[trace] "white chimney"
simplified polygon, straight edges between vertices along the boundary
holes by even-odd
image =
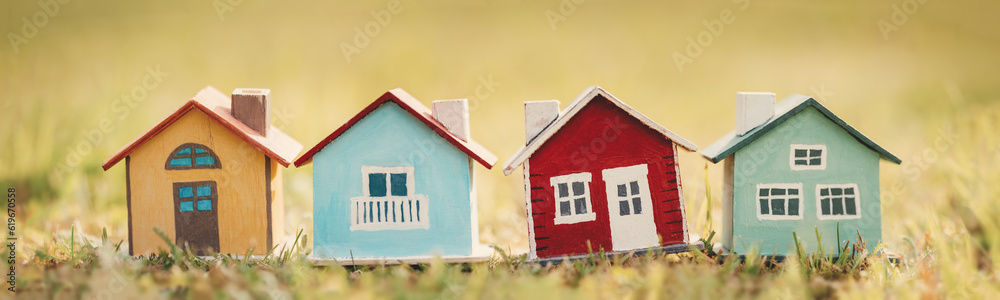
[[[467,99],[456,99],[454,100],[441,100],[432,102],[432,117],[440,122],[451,132],[457,136],[462,140],[467,142],[470,136],[469,114],[468,103]]]
[[[741,136],[764,123],[774,116],[774,109],[776,97],[774,93],[760,92],[738,92],[736,99],[736,130],[737,136]]]
[[[231,114],[243,123],[263,136],[267,137],[267,131],[270,126],[270,105],[269,101],[270,89],[236,88],[231,95]]]
[[[559,100],[547,100],[545,101],[528,101],[524,102],[525,130],[526,144],[531,142],[536,137],[555,120],[556,120],[559,115]]]

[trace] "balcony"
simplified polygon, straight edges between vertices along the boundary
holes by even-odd
[[[361,230],[366,231],[424,229],[429,228],[428,209],[428,199],[426,195],[412,195],[406,196],[362,197],[351,198],[350,212],[351,231]]]

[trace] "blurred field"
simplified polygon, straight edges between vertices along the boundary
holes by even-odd
[[[252,0],[212,1],[70,1],[37,21],[52,8],[29,0],[0,3],[0,31],[9,37],[0,49],[0,184],[17,189],[18,288],[50,296],[104,296],[110,282],[124,282],[124,291],[106,294],[115,298],[134,296],[305,297],[324,295],[368,297],[597,297],[819,297],[980,298],[1000,293],[997,263],[1000,255],[1000,34],[999,3],[987,1],[840,1],[833,3],[790,1],[720,1],[705,3],[670,1],[401,1],[401,7],[358,52],[345,57],[343,50],[387,7],[387,1],[292,3]],[[703,147],[733,128],[733,97],[737,91],[770,91],[782,98],[792,93],[809,94],[904,161],[902,166],[882,163],[884,245],[905,257],[896,268],[878,264],[844,278],[804,274],[796,263],[772,269],[721,267],[695,258],[674,256],[637,262],[543,268],[498,263],[460,267],[433,265],[419,272],[402,267],[369,270],[315,269],[300,264],[167,265],[160,269],[110,253],[85,252],[98,263],[79,257],[83,239],[99,245],[103,228],[112,242],[127,238],[123,166],[102,172],[103,160],[167,115],[207,84],[226,92],[238,87],[272,88],[274,123],[309,148],[389,88],[402,87],[426,104],[439,99],[470,98],[473,136],[504,161],[524,142],[521,100],[559,99],[564,105],[588,85],[599,85],[659,123]],[[479,171],[481,240],[518,253],[528,250],[521,173],[504,176],[498,168]],[[710,165],[696,153],[684,153],[681,163],[689,229],[704,236],[713,229],[721,232],[721,204],[714,198],[712,222],[707,222],[706,181],[713,195],[721,195],[721,166]],[[311,167],[286,170],[286,228],[311,234]],[[153,88],[140,88],[151,68],[167,73]],[[709,27],[728,9],[734,19],[712,34]],[[712,36],[695,58],[687,48],[705,34]],[[145,91],[129,106],[120,100],[137,90]],[[106,118],[111,133],[94,135]],[[692,56],[680,69],[674,55]],[[36,249],[62,263],[37,256]],[[37,31],[24,31],[26,19]]]

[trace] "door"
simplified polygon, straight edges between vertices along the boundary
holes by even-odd
[[[186,245],[197,255],[207,255],[213,252],[219,252],[218,207],[218,190],[214,181],[200,181],[198,182],[174,182],[173,186],[176,244],[182,247]]]
[[[648,170],[646,164],[602,170],[602,177],[606,184],[607,200],[612,239],[612,247],[614,251],[623,251],[658,246],[659,242],[654,221],[652,203],[647,176]]]

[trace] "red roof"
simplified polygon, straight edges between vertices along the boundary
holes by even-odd
[[[481,145],[470,138],[465,142],[450,131],[441,123],[432,117],[432,111],[400,87],[387,92],[365,108],[359,113],[296,160],[294,164],[298,167],[310,162],[313,156],[362,119],[381,105],[388,101],[394,102],[459,149],[488,169],[492,168],[498,158]]]
[[[302,150],[303,146],[286,134],[272,126],[268,129],[268,134],[266,138],[231,115],[230,97],[208,85],[173,113],[136,139],[118,151],[102,165],[103,169],[107,170],[179,119],[192,109],[198,109],[258,150],[286,167],[291,163],[295,156]]]

